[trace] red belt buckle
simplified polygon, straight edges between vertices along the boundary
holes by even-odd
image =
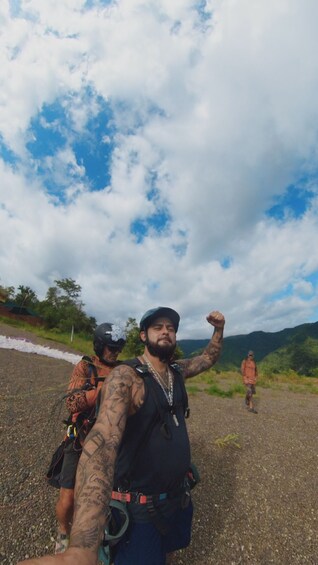
[[[131,502],[131,493],[127,493],[115,491],[112,491],[112,499],[115,500],[123,502]]]

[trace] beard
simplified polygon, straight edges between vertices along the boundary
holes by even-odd
[[[176,344],[169,344],[161,345],[157,343],[152,342],[151,343],[147,335],[147,338],[145,344],[150,354],[155,357],[159,358],[160,362],[168,363],[171,359],[172,358],[176,348]]]

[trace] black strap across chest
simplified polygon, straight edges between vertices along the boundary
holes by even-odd
[[[98,374],[97,369],[92,360],[89,356],[83,356],[81,361],[85,361],[87,363],[88,371],[88,375],[84,386],[85,388],[92,384],[95,386],[99,383],[97,382],[103,382],[105,379],[105,377],[99,377]],[[93,384],[92,381],[92,374],[93,376]]]

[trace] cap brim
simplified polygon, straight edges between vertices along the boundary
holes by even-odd
[[[170,319],[174,326],[176,332],[178,329],[179,324],[180,320],[180,317],[178,313],[174,310],[168,307],[159,307],[156,309],[154,309],[153,313],[148,316],[144,321],[143,326],[147,329],[152,323],[155,319],[162,317],[166,317]]]

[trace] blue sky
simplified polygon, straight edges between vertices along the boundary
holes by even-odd
[[[44,105],[38,113],[32,119],[28,131],[29,140],[26,144],[26,148],[36,168],[36,174],[40,176],[47,190],[63,200],[63,194],[60,177],[57,181],[46,163],[46,158],[54,159],[61,150],[69,147],[73,153],[76,164],[83,169],[83,174],[79,174],[84,180],[90,190],[101,190],[111,182],[110,164],[114,143],[113,139],[115,132],[112,122],[112,112],[107,102],[100,97],[96,97],[95,102],[97,107],[93,115],[88,116],[84,131],[78,132],[69,111],[69,105],[73,102],[67,99],[57,100],[52,105]],[[75,174],[71,165],[68,173],[65,177],[65,183],[68,184],[70,175],[73,181]],[[88,104],[93,94],[88,91],[86,95]]]
[[[256,330],[275,331],[318,319],[318,254],[314,251],[317,238],[318,102],[317,35],[315,25],[318,7],[314,0],[300,6],[296,0],[218,1],[163,0],[75,1],[32,0],[4,1],[0,9],[1,34],[0,155],[0,285],[30,285],[42,300],[53,280],[72,276],[81,286],[86,311],[100,321],[126,321],[129,316],[139,318],[150,306],[170,305],[181,313],[180,337],[207,337],[211,331],[204,318],[211,309],[219,309],[225,314],[227,335],[247,333]]]

